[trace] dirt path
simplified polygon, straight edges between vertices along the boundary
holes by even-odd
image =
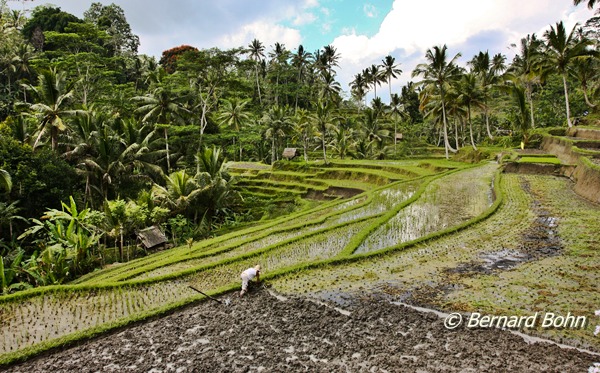
[[[267,371],[304,371],[335,372],[339,371],[400,372],[586,372],[600,357],[547,344],[527,344],[521,337],[498,330],[474,330],[461,328],[451,331],[444,329],[443,320],[432,314],[423,313],[383,301],[357,302],[349,315],[303,298],[278,298],[264,290],[258,290],[241,299],[234,296],[229,306],[220,305],[215,302],[204,302],[162,318],[139,324],[62,351],[54,351],[22,364],[8,368],[10,372],[103,372],[142,371],[165,372],[218,371],[228,372]]]

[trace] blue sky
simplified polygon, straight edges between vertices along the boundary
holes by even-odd
[[[583,23],[594,14],[584,6],[574,7],[571,0],[431,0],[425,1],[403,0],[210,0],[98,0],[104,4],[114,3],[122,7],[133,30],[141,39],[140,52],[159,57],[162,51],[183,44],[188,44],[200,48],[228,48],[246,46],[254,38],[261,40],[268,49],[276,42],[282,42],[288,49],[295,50],[300,43],[310,52],[332,43],[341,55],[337,78],[346,90],[353,75],[374,63],[379,63],[388,53],[395,57],[404,73],[393,85],[394,92],[411,79],[410,74],[416,64],[422,62],[427,49],[437,45],[447,44],[452,55],[461,51],[463,63],[481,50],[488,50],[491,54],[502,53],[511,58],[514,52],[508,47],[530,33],[541,35],[550,25],[562,20],[570,29],[577,22]],[[52,4],[81,18],[92,2],[78,0],[50,0]],[[30,1],[9,0],[9,5],[16,9],[30,9],[46,2],[38,0]]]

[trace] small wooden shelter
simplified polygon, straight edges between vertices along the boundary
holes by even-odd
[[[290,160],[300,155],[298,149],[296,148],[285,148],[283,152],[282,156],[287,159]]]
[[[396,141],[400,141],[403,140],[403,134],[401,133],[395,133],[395,139]]]
[[[165,235],[158,226],[152,226],[136,232],[136,234],[142,245],[144,249],[148,250],[165,249],[169,247],[167,239]]]

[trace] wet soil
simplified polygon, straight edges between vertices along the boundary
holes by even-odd
[[[8,372],[96,372],[148,371],[157,372],[176,371],[180,372],[201,371],[221,372],[300,371],[335,372],[359,371],[380,372],[584,372],[600,357],[544,343],[529,344],[520,337],[498,329],[468,329],[461,327],[448,331],[438,316],[376,299],[356,300],[348,312],[340,312],[331,307],[300,297],[284,298],[263,288],[252,291],[244,298],[233,297],[228,307],[208,300],[164,317],[135,325],[65,350],[51,352],[22,364],[8,368]]]

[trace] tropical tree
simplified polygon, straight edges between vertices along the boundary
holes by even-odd
[[[535,128],[535,122],[533,96],[533,90],[535,85],[539,84],[544,80],[547,73],[547,69],[542,69],[543,56],[541,51],[542,41],[537,38],[535,34],[531,34],[520,40],[520,50],[515,56],[508,70],[508,80],[512,81],[516,85],[524,87],[526,99],[529,105],[530,122],[531,128]]]
[[[285,68],[287,64],[287,60],[289,59],[290,53],[285,47],[283,43],[276,42],[273,51],[269,52],[270,61],[270,65],[275,71],[276,78],[275,87],[275,104],[278,105],[279,103],[280,79],[281,71]]]
[[[271,140],[271,163],[274,163],[278,159],[277,146],[276,148],[277,143],[281,138],[285,137],[289,130],[292,128],[293,124],[289,115],[287,107],[274,106],[263,116],[262,121],[267,127],[265,133],[265,137]]]
[[[486,102],[489,100],[490,90],[493,86],[499,83],[501,73],[506,69],[505,62],[506,57],[500,54],[495,54],[491,60],[488,51],[484,52],[480,52],[471,59],[467,64],[471,66],[471,71],[478,76],[482,88],[483,100],[483,112],[486,125],[487,136],[491,139],[493,139],[490,128],[489,117],[489,108]]]
[[[578,24],[575,25],[568,35],[562,21],[556,23],[556,27],[552,26],[544,34],[546,41],[546,51],[548,66],[562,76],[565,99],[567,121],[568,127],[574,126],[571,120],[569,98],[567,81],[568,71],[574,60],[590,53],[586,48],[592,43],[586,39],[578,39],[575,34]]]
[[[436,46],[432,49],[428,49],[426,56],[428,63],[418,64],[412,74],[413,77],[418,76],[424,76],[420,84],[427,90],[431,91],[439,95],[442,112],[443,133],[445,149],[445,155],[448,160],[449,157],[448,150],[455,152],[456,150],[451,147],[448,139],[446,106],[445,97],[452,83],[460,76],[461,69],[456,65],[456,61],[460,56],[460,52],[448,61],[447,46],[443,45],[442,47]]]
[[[39,120],[39,133],[34,143],[33,148],[37,147],[43,135],[48,131],[50,132],[51,144],[52,150],[56,150],[58,146],[58,134],[67,130],[66,118],[71,117],[81,112],[76,110],[69,110],[65,108],[68,104],[69,99],[73,96],[73,90],[66,84],[66,74],[63,72],[58,72],[54,68],[41,73],[38,78],[38,86],[33,86],[29,85],[29,89],[33,92],[36,103],[30,106],[30,110],[33,111]]]
[[[474,150],[477,150],[474,139],[473,133],[471,111],[474,106],[485,111],[486,106],[485,103],[485,94],[482,87],[480,86],[474,73],[468,73],[463,75],[457,85],[457,91],[458,95],[457,100],[460,104],[466,107],[467,111],[467,120],[469,127],[469,131],[471,144]]]
[[[591,56],[586,56],[575,60],[569,72],[571,77],[575,78],[578,81],[586,103],[591,108],[598,106],[590,100],[588,91],[590,91],[591,85],[599,80],[600,76],[600,65],[598,59]]]
[[[249,123],[251,114],[246,107],[250,100],[242,100],[238,98],[232,98],[223,100],[217,119],[221,122],[221,124],[230,128],[238,133],[238,139],[239,139],[241,130],[244,124]],[[239,146],[239,160],[242,161],[242,147],[241,140],[238,140]],[[235,145],[235,137],[234,139],[234,147]]]
[[[312,58],[312,54],[308,52],[304,49],[303,45],[299,45],[298,49],[292,58],[292,64],[297,70],[297,85],[295,97],[295,109],[298,110],[298,103],[300,88],[304,79],[304,75],[306,66],[310,63]]]
[[[324,162],[327,164],[327,138],[328,134],[335,126],[337,119],[334,115],[332,106],[329,102],[320,101],[317,106],[316,111],[314,114],[315,126],[319,133],[321,141],[321,145],[323,153]]]
[[[251,43],[248,46],[248,53],[250,54],[250,58],[255,61],[256,85],[257,90],[259,99],[259,102],[262,106],[262,101],[260,88],[259,77],[259,66],[261,62],[265,57],[264,52],[265,49],[263,44],[257,39],[253,39]]]
[[[573,0],[574,4],[574,5],[578,5],[587,1],[587,5],[589,9],[593,9],[596,3],[596,0]]]
[[[294,129],[293,133],[295,139],[300,140],[303,146],[303,150],[304,160],[308,163],[308,149],[310,145],[311,141],[317,137],[318,133],[315,127],[315,122],[314,118],[310,115],[308,111],[304,109],[298,109],[293,117],[294,125]]]
[[[168,89],[163,87],[157,87],[154,91],[146,95],[133,97],[133,100],[140,105],[135,111],[143,116],[141,121],[146,122],[153,121],[163,127],[167,165],[167,172],[169,173],[171,169],[169,148],[168,135],[168,128],[171,123],[182,120],[183,115],[188,112],[183,106],[182,102],[184,97],[176,95]]]
[[[363,71],[363,76],[367,81],[369,85],[373,86],[374,92],[374,97],[377,98],[377,86],[381,84],[386,78],[382,76],[382,72],[378,65],[372,64],[372,66]]]
[[[392,99],[391,80],[399,77],[402,72],[402,70],[398,68],[398,64],[395,63],[395,58],[388,54],[382,61],[381,67],[383,68],[382,75],[387,81],[389,90],[390,98],[390,102]]]
[[[350,83],[351,92],[353,97],[359,104],[359,112],[362,103],[366,98],[369,83],[367,81],[363,73],[357,73],[354,78]],[[363,105],[366,106],[366,101]]]
[[[9,237],[12,238],[13,236],[13,222],[17,220],[26,222],[27,220],[23,217],[19,215],[21,209],[17,206],[20,201],[15,201],[10,203],[6,202],[0,202],[0,237],[2,237],[2,227],[8,225],[9,229]]]
[[[10,192],[12,188],[12,179],[10,175],[6,170],[2,169],[0,169],[0,187],[1,187],[7,191],[5,192]]]
[[[398,121],[403,118],[406,118],[408,115],[405,110],[404,105],[400,96],[396,93],[392,94],[389,107],[389,112],[392,117],[394,124],[394,151],[396,154],[397,148]]]

